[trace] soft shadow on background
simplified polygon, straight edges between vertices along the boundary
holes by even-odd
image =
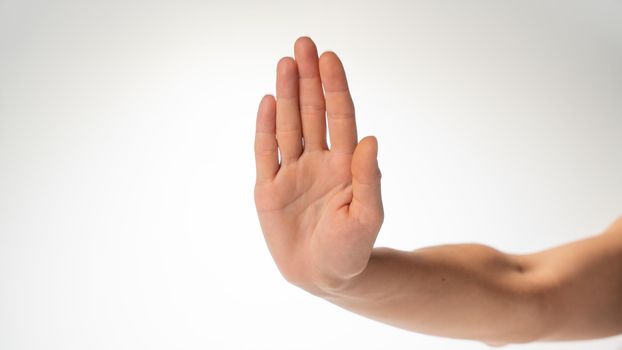
[[[356,1],[130,1],[51,1],[0,0],[0,349],[485,349],[485,345],[410,333],[353,315],[289,285],[279,276],[262,239],[252,200],[254,173],[252,142],[256,107],[262,95],[274,91],[275,65],[279,57],[292,54],[293,41],[300,35],[312,35],[321,50],[336,50],[345,63],[357,109],[360,136],[375,134],[379,141],[386,219],[377,244],[405,249],[452,242],[481,242],[509,252],[531,252],[599,232],[622,212],[622,3],[618,1],[383,1],[375,4]],[[510,346],[506,349],[621,349],[622,337],[588,342]]]

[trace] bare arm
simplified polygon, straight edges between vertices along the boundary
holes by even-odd
[[[523,255],[509,255],[485,246],[472,244],[447,245],[406,252],[383,248],[374,249],[367,267],[362,273],[336,289],[326,291],[324,298],[342,307],[371,318],[414,331],[441,336],[481,340],[490,344],[520,343],[534,341],[584,339],[608,336],[622,333],[622,219],[604,233],[535,254]]]
[[[476,244],[448,245],[421,249],[409,252],[373,247],[384,217],[380,186],[381,174],[376,160],[378,145],[374,136],[358,140],[354,108],[343,66],[335,54],[329,51],[318,58],[316,46],[309,38],[300,38],[295,45],[295,58],[285,57],[277,65],[276,99],[268,95],[263,98],[258,111],[255,144],[256,168],[255,202],[261,227],[268,247],[281,273],[289,282],[349,310],[383,322],[414,331],[450,337],[474,339],[492,344],[601,337],[622,332],[622,219],[602,234],[535,254],[521,255],[505,254],[492,248]]]

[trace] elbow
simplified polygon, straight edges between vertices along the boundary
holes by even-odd
[[[480,341],[491,347],[501,347],[514,344],[524,344],[554,339],[560,325],[563,321],[560,317],[560,283],[555,275],[536,267],[526,256],[505,255],[506,271],[500,279],[505,282],[501,284],[501,292],[509,302],[502,307],[498,321],[496,334]]]
[[[562,316],[561,291],[562,287],[560,278],[550,270],[545,270],[527,260],[517,259],[514,264],[512,290],[514,297],[514,314],[509,316],[515,319],[512,324],[517,325],[508,341],[495,341],[486,343],[491,346],[501,346],[511,344],[522,344],[555,339],[560,326],[563,322]]]

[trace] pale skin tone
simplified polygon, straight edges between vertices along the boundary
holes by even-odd
[[[294,44],[294,58],[286,57],[278,61],[276,96],[267,95],[261,101],[257,115],[255,147],[257,173],[255,191],[255,201],[264,237],[279,270],[286,280],[341,307],[370,318],[412,331],[441,336],[478,340],[491,345],[531,342],[598,338],[622,333],[622,217],[601,232],[581,240],[532,254],[508,254],[480,244],[452,244],[407,251],[373,247],[384,218],[380,185],[381,175],[377,161],[378,144],[374,136],[358,140],[354,108],[343,66],[336,54],[326,51],[319,58],[315,44],[309,38],[301,37]]]

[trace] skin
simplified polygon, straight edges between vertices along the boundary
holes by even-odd
[[[255,189],[255,201],[261,227],[270,252],[285,280],[348,310],[379,321],[416,332],[448,337],[478,340],[491,345],[537,341],[587,339],[622,334],[622,217],[602,232],[584,239],[540,252],[522,255],[508,254],[480,244],[452,244],[407,251],[373,247],[384,217],[381,195],[381,175],[377,162],[377,139],[371,135],[358,141],[354,108],[343,66],[335,52],[325,52],[318,58],[316,46],[310,38],[300,37],[294,45],[295,58],[284,57],[277,64],[276,98],[267,94],[261,101],[257,115],[255,147],[257,177]]]

